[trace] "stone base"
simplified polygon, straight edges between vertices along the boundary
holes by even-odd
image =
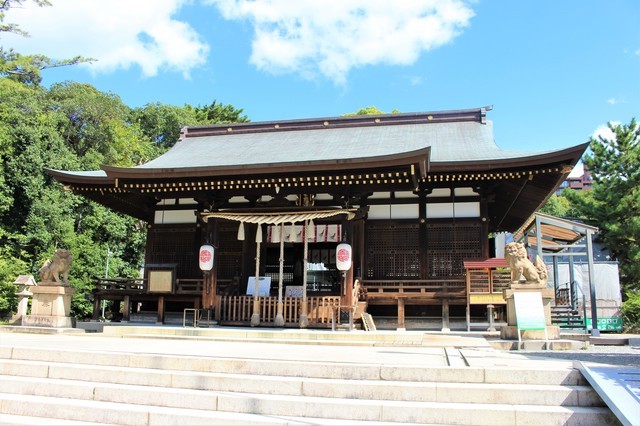
[[[521,333],[522,340],[545,340],[545,332],[542,330],[522,330]],[[501,339],[510,340],[518,340],[518,330],[517,326],[502,326],[501,329]],[[546,328],[547,336],[549,340],[556,340],[560,338],[560,328],[557,326],[547,326]]]
[[[32,288],[33,297],[31,311],[32,316],[39,316],[68,317],[70,313],[71,298],[74,293],[74,289],[66,285],[60,285],[55,283],[43,282]]]
[[[555,297],[554,290],[529,284],[512,284],[510,289],[503,290],[503,296],[507,304],[507,321],[509,326],[516,326],[517,322],[514,299],[514,293],[519,292],[536,292],[541,294],[545,319],[545,322],[548,327],[552,325],[551,320],[551,306]]]
[[[27,315],[22,318],[22,326],[39,327],[64,328],[75,328],[75,318],[72,318],[64,316],[36,315]]]

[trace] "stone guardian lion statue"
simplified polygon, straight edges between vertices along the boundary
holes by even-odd
[[[546,265],[538,255],[533,264],[528,258],[526,249],[523,243],[513,242],[505,245],[505,257],[511,270],[511,283],[519,283],[523,276],[526,284],[533,284],[546,285],[548,275]]]
[[[41,282],[49,282],[54,281],[57,283],[68,283],[68,275],[72,261],[71,250],[60,249],[55,251],[54,255],[52,260],[47,260],[39,270],[39,274]]]

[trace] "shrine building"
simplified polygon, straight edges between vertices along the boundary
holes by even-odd
[[[550,151],[500,149],[494,142],[492,122],[486,118],[489,107],[463,110],[357,116],[230,124],[184,128],[179,141],[166,153],[148,163],[133,167],[102,166],[101,171],[46,171],[71,191],[147,224],[147,242],[143,277],[100,278],[94,291],[94,320],[98,319],[102,300],[112,300],[123,312],[123,321],[130,321],[142,312],[151,313],[155,322],[165,322],[168,314],[183,316],[186,311],[215,319],[221,325],[242,325],[329,328],[338,323],[365,321],[370,316],[390,317],[403,329],[406,317],[442,317],[445,329],[451,316],[481,317],[507,283],[469,273],[469,265],[479,269],[493,254],[490,237],[494,232],[516,232],[563,182],[587,148],[588,143]],[[212,246],[212,270],[202,270],[202,247]],[[335,248],[345,242],[350,250],[341,271]]]

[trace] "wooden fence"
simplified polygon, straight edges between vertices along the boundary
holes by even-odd
[[[220,323],[228,323],[245,324],[249,323],[253,312],[253,306],[254,296],[222,296],[217,298],[218,302],[217,310]],[[340,296],[323,296],[321,297],[307,297],[308,318],[310,326],[331,326],[331,320],[334,310],[340,307]],[[302,299],[295,297],[284,297],[283,302],[283,313],[285,324],[299,324]],[[277,297],[259,297],[260,322],[268,324],[274,322],[277,312]]]

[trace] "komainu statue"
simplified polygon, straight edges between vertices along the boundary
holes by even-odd
[[[505,245],[505,257],[511,270],[511,283],[519,283],[523,276],[526,284],[537,284],[546,286],[547,279],[548,275],[546,266],[540,257],[537,255],[533,264],[528,258],[527,252],[523,243],[513,242]]]
[[[41,282],[49,282],[54,281],[57,283],[68,283],[68,275],[72,261],[71,250],[60,249],[55,251],[53,258],[53,260],[47,260],[39,270],[39,273]]]

